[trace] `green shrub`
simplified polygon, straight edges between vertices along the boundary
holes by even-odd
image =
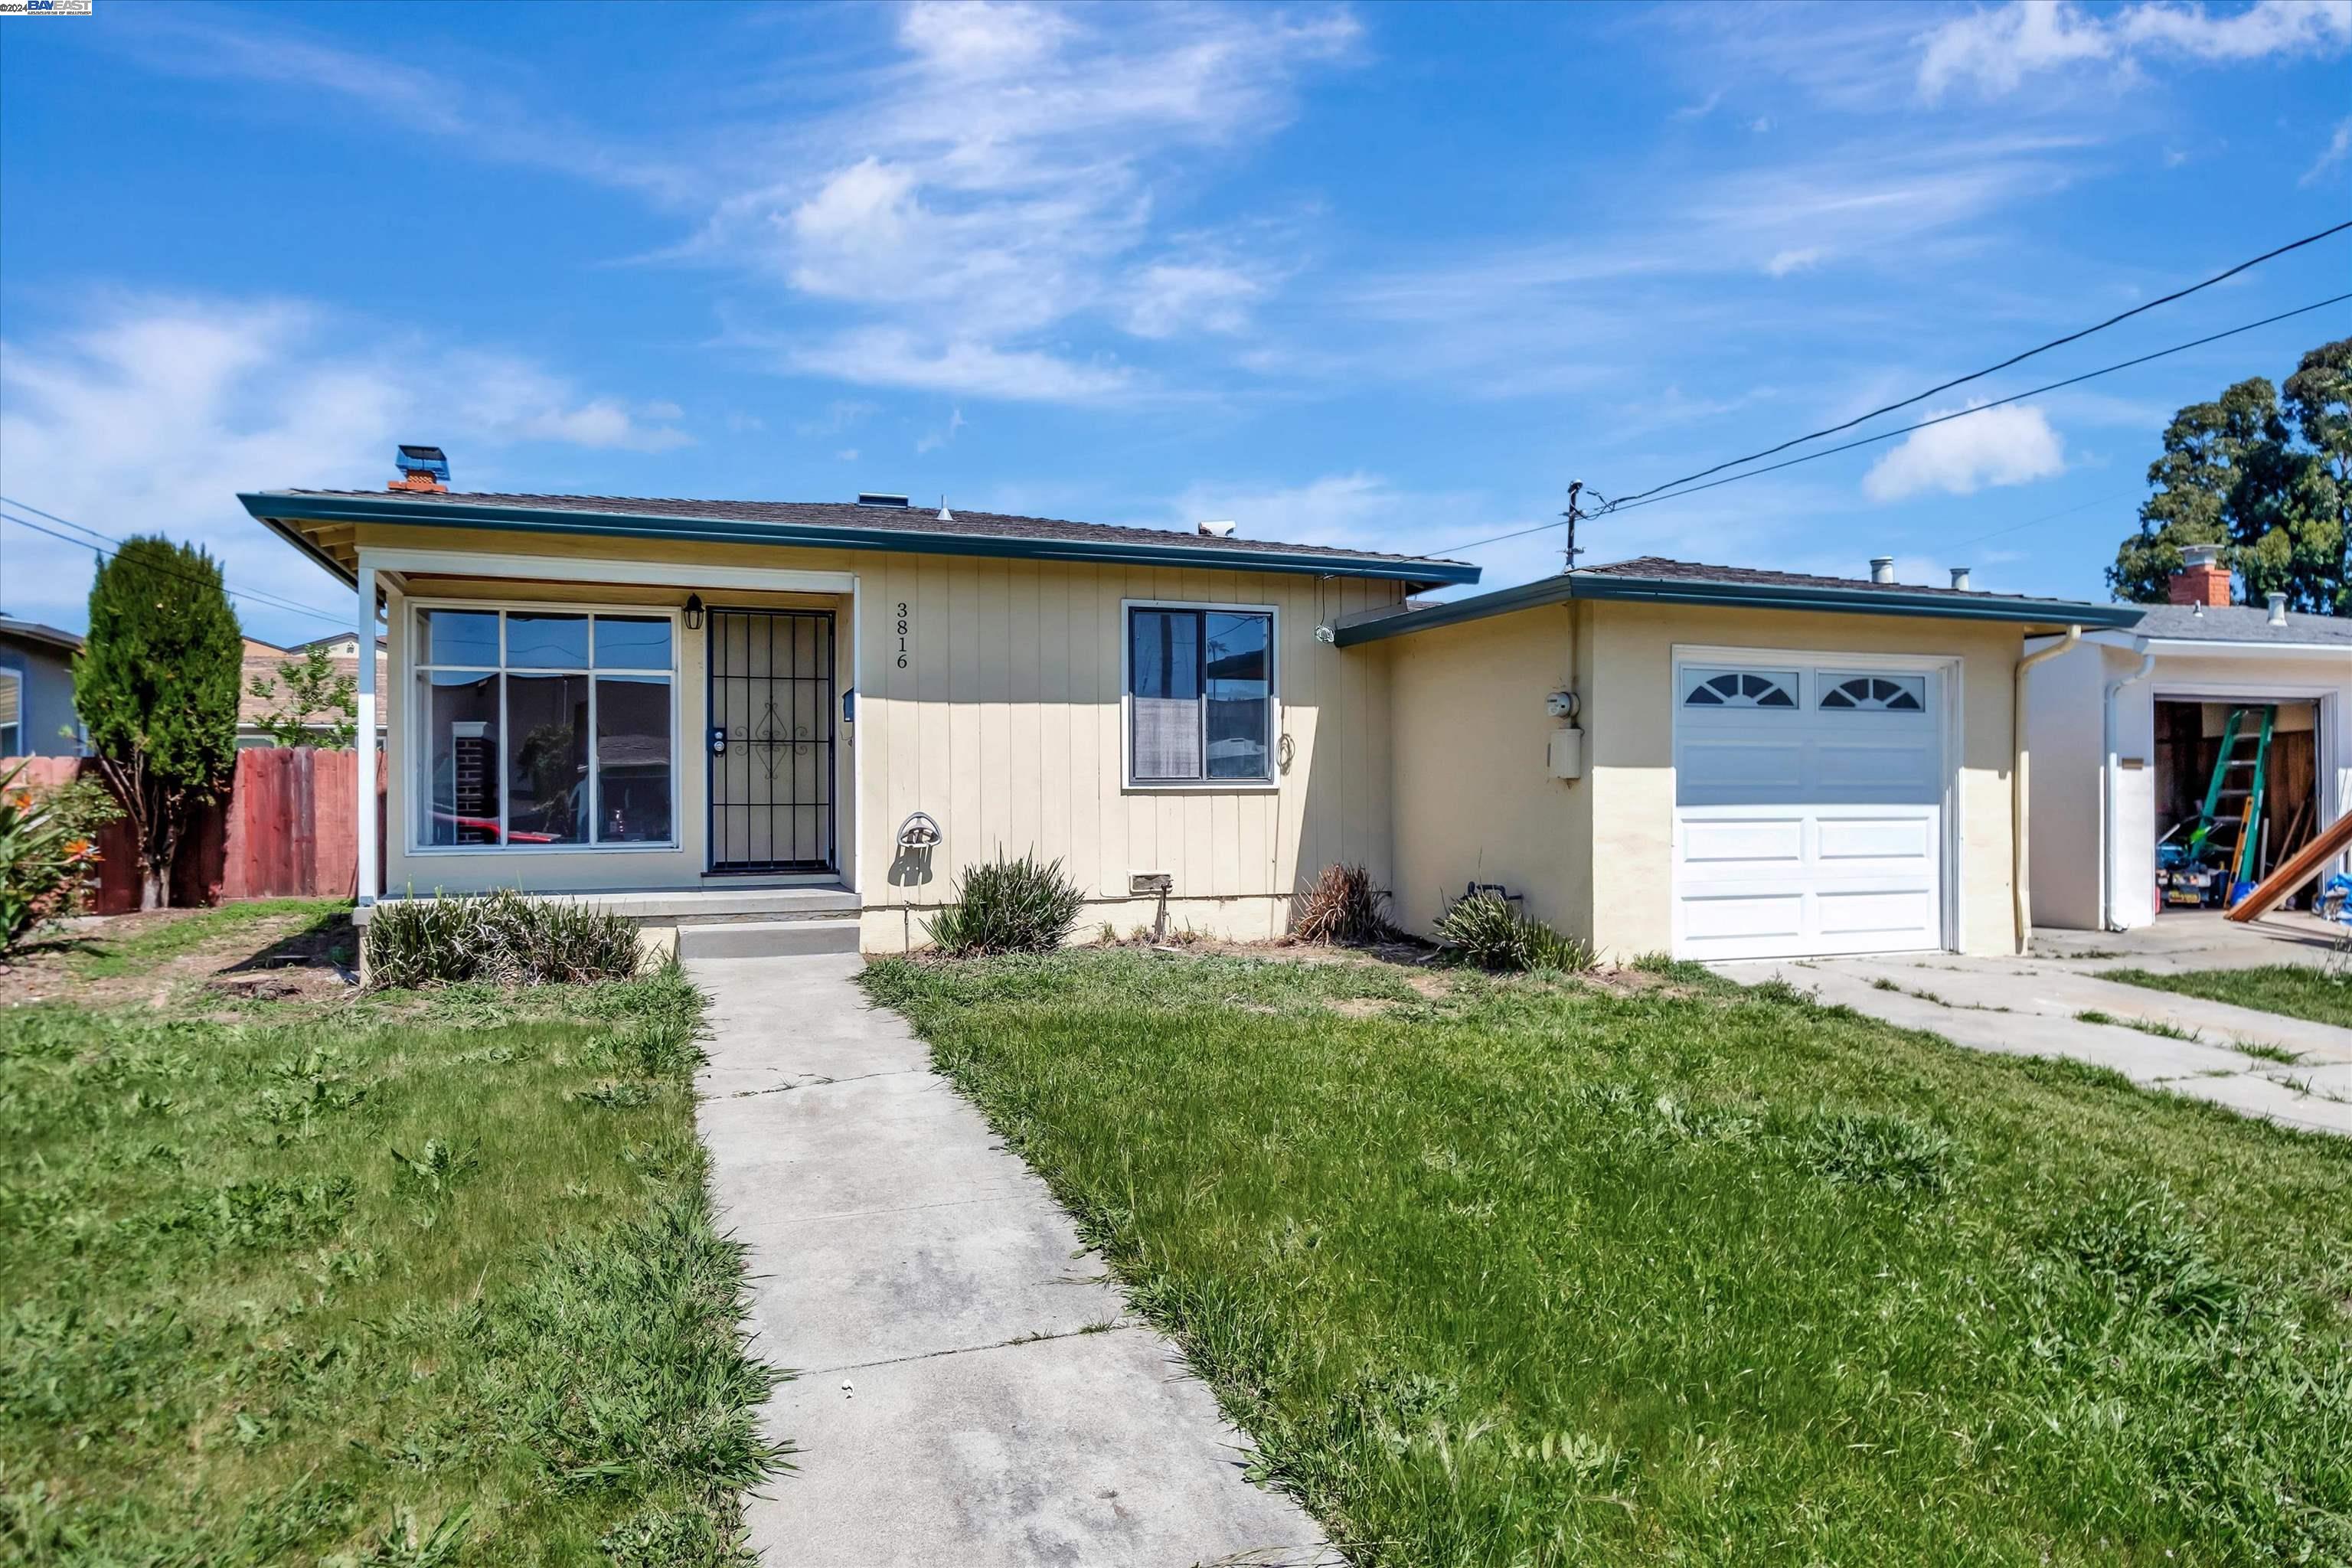
[[[1300,901],[1295,933],[1303,941],[1318,943],[1357,944],[1381,941],[1391,933],[1384,913],[1388,895],[1373,886],[1367,868],[1335,864],[1325,868],[1316,882]]]
[[[28,763],[21,762],[0,775],[0,952],[5,952],[37,922],[72,912],[98,867],[97,829],[121,814],[96,782],[80,780],[41,791],[16,784]]]
[[[1591,949],[1540,921],[1528,918],[1507,900],[1483,891],[1454,901],[1436,924],[1437,941],[1465,961],[1489,970],[1517,972],[1544,969],[1576,972],[1590,968],[1593,962]]]
[[[644,963],[636,927],[622,917],[573,902],[529,899],[512,889],[483,895],[445,895],[378,903],[366,928],[364,953],[370,986],[402,988],[475,981],[512,984],[570,983],[634,977]]]
[[[1045,952],[1058,948],[1075,926],[1083,904],[1083,896],[1063,872],[1060,859],[1042,864],[1030,855],[1016,860],[1003,859],[967,868],[959,879],[956,903],[941,910],[927,926],[929,937],[941,952],[959,957],[997,952]]]
[[[1813,1115],[1801,1141],[1801,1162],[1826,1180],[1850,1185],[1880,1187],[1897,1194],[1938,1196],[1948,1189],[1958,1154],[1949,1135],[1924,1121],[1902,1114],[1822,1110]]]

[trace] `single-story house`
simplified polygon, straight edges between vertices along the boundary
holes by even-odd
[[[77,634],[37,623],[0,616],[0,756],[80,754],[86,748],[74,699],[73,659],[84,642]]]
[[[301,664],[313,649],[326,650],[336,676],[352,679],[355,689],[358,679],[357,636],[348,632],[280,647],[248,637],[245,639],[239,691],[239,721],[236,743],[240,750],[276,747],[282,742],[268,721],[284,710],[290,698],[284,667]],[[379,744],[394,713],[394,696],[385,675],[387,653],[380,637],[376,654],[377,725]],[[320,710],[305,716],[306,744],[323,743],[333,725],[331,715]],[[257,694],[255,683],[259,682],[268,694]]]
[[[362,898],[513,887],[596,898],[652,925],[678,924],[698,951],[784,951],[820,941],[885,952],[919,944],[967,866],[1024,852],[1060,860],[1087,899],[1087,930],[1155,923],[1250,939],[1286,930],[1296,893],[1327,864],[1364,864],[1417,931],[1475,880],[1614,955],[1667,949],[1698,957],[1925,947],[2008,952],[2021,941],[2014,694],[2029,634],[2128,626],[2137,609],[1646,561],[1587,570],[1501,593],[1416,607],[1413,595],[1475,584],[1477,568],[1450,561],[1258,541],[1217,525],[1193,534],[908,506],[898,495],[823,504],[447,492],[445,470],[410,468],[388,491],[272,490],[240,497],[251,514],[355,589],[354,628],[371,635],[381,606],[403,716],[387,729],[389,832],[381,864],[363,847]],[[361,749],[372,750],[379,691],[362,684]]]
[[[2152,922],[2165,903],[2221,902],[2230,890],[2220,865],[2233,861],[2260,876],[2352,808],[2352,620],[2286,611],[2281,595],[2265,607],[2232,603],[2231,575],[2212,547],[2190,547],[2169,585],[2169,604],[2149,607],[2137,626],[2090,631],[2036,674],[2028,712],[2034,841],[2030,881],[2042,923],[2082,930],[2125,930]],[[2185,873],[2177,867],[2210,800],[2221,818],[2203,868]]]

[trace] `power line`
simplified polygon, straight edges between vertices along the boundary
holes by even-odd
[[[1974,415],[2112,374],[2352,300],[2352,293],[2347,293],[2095,370],[1908,426],[1897,427],[1760,468],[1678,489],[1664,486],[1616,500],[1605,500],[1598,515],[1671,500],[1818,459]],[[1475,541],[1450,545],[1428,553],[1441,557],[1548,531],[1559,525],[1548,522]]]
[[[1668,500],[1826,457],[1984,412],[2028,398],[2136,366],[2351,300],[2352,291],[2249,323],[2004,397],[1766,466],[1662,494],[1654,490],[1611,503],[1610,510],[1621,510]]]
[[[2138,315],[2213,286],[2271,259],[2315,243],[2352,227],[2352,221],[2347,221],[2250,258],[2208,279],[2121,312],[2097,323],[2036,346],[1979,371],[1950,379],[1911,396],[1876,408],[1849,420],[1711,467],[1620,500],[1624,502],[1637,501],[1657,493],[1823,437],[1851,429],[1879,416],[1919,403],[1931,396],[2015,365],[2023,361],[2082,339]]]
[[[275,595],[247,588],[242,589],[229,587],[224,572],[223,580],[225,591],[249,598],[263,605],[338,622],[341,618]],[[97,530],[0,494],[0,503],[18,509],[120,548],[124,541]],[[98,549],[81,540],[69,539],[21,519],[9,518],[21,525],[86,548]],[[102,550],[99,553],[112,553]]]
[[[251,591],[228,587],[225,582],[217,584],[229,597],[252,599],[265,606],[309,616],[338,625],[342,625],[342,617],[286,602],[268,599]],[[103,557],[110,558],[119,552],[13,515],[0,513],[0,520],[80,548],[86,548]],[[198,585],[215,585],[194,574],[169,567],[162,567],[166,574]]]

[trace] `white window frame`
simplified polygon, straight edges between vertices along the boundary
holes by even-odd
[[[1274,793],[1281,788],[1281,742],[1285,731],[1281,691],[1285,663],[1280,606],[1266,604],[1150,598],[1120,600],[1119,641],[1121,776],[1123,792],[1136,794],[1209,794]],[[1131,663],[1132,652],[1132,614],[1139,610],[1197,611],[1264,616],[1269,618],[1268,657],[1271,662],[1268,700],[1268,774],[1265,779],[1139,780],[1135,775],[1133,748],[1134,722]]]
[[[1906,717],[1918,717],[1929,713],[1926,689],[1926,671],[1886,666],[1876,668],[1822,668],[1815,671],[1816,688],[1812,695],[1811,710],[1819,712],[1868,717],[1891,713]],[[1827,706],[1824,700],[1832,691],[1854,679],[1882,679],[1919,682],[1919,689],[1913,692],[1920,706],[1907,710],[1865,706],[1838,707]]]
[[[401,689],[410,711],[404,729],[406,788],[413,797],[406,811],[405,850],[412,856],[471,858],[577,854],[677,853],[682,847],[681,816],[682,666],[684,658],[682,612],[668,606],[513,599],[412,597],[404,599]],[[584,676],[589,679],[590,840],[573,844],[517,845],[510,841],[509,826],[507,675]],[[430,809],[430,784],[415,772],[429,752],[429,700],[418,700],[418,674],[442,669],[499,674],[499,843],[484,845],[434,845],[422,841],[421,816]],[[599,781],[596,766],[595,681],[600,675],[639,676],[666,674],[671,692],[669,749],[671,835],[664,841],[599,842],[594,837]],[[594,666],[592,628],[590,665],[586,669],[511,666],[506,662],[507,613],[624,616],[635,619],[664,619],[669,623],[671,660],[666,671],[647,667],[602,669]],[[416,657],[424,615],[434,610],[499,612],[499,664],[494,667],[420,661]]]

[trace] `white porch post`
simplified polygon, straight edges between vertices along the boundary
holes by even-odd
[[[373,564],[363,563],[356,569],[357,650],[357,821],[358,863],[356,888],[357,902],[363,907],[375,901],[380,887],[379,847],[376,826],[377,730],[378,715],[376,632],[377,573]]]

